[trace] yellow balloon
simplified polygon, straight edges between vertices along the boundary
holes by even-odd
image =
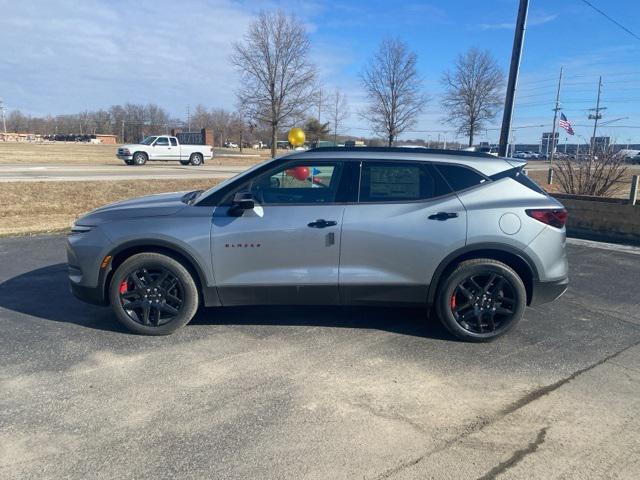
[[[298,147],[304,145],[305,139],[305,134],[303,130],[299,128],[292,128],[288,134],[288,139],[289,143],[295,147]]]

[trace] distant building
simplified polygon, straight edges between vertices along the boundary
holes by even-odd
[[[95,138],[96,142],[94,143],[107,144],[117,144],[117,137],[116,135],[106,134],[95,134]]]
[[[591,142],[597,150],[598,149],[603,149],[601,150],[607,149],[610,145],[610,137],[606,136],[602,136],[604,137],[591,137]]]
[[[541,152],[539,153],[549,154],[557,148],[559,137],[559,132],[555,132],[555,136],[553,136],[553,132],[543,132],[541,140]]]

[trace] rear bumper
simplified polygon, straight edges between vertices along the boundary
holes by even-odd
[[[561,296],[567,290],[569,281],[568,276],[559,280],[553,281],[534,281],[532,291],[532,296],[530,304],[532,306],[552,302]]]

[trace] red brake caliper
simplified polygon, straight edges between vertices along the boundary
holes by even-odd
[[[122,294],[127,292],[128,290],[128,284],[127,280],[123,280],[120,285],[119,288],[119,293]]]
[[[453,312],[454,310],[455,312],[456,304],[456,294],[454,293],[451,298],[450,301],[450,306]]]

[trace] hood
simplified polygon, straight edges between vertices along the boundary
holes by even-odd
[[[79,218],[75,223],[79,225],[94,226],[108,221],[128,219],[140,217],[161,216],[165,216],[173,214],[187,206],[181,199],[187,192],[176,192],[157,194],[132,199],[109,204],[94,210]]]
[[[123,144],[125,145],[121,145],[117,148],[122,149],[127,149],[131,151],[133,151],[142,146],[143,147],[147,147],[146,145],[138,144]]]

